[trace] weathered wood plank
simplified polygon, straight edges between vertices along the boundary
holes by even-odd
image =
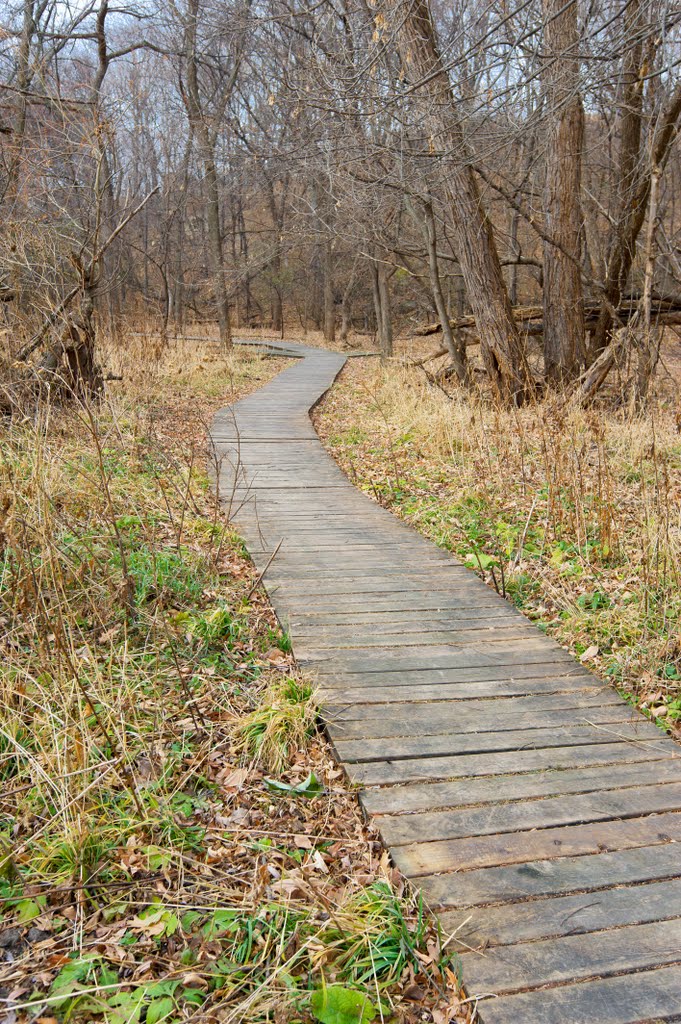
[[[400,713],[385,711],[382,706],[378,715],[369,714],[373,706],[366,706],[367,715],[351,720],[329,716],[327,731],[336,740],[364,738],[369,741],[386,738],[427,736],[441,733],[454,734],[458,733],[501,732],[522,729],[546,728],[548,720],[553,729],[575,725],[589,724],[595,725],[631,722],[634,716],[631,708],[614,703],[601,707],[590,707],[580,711],[575,707],[562,710],[554,709],[549,718],[545,710],[512,712],[499,709],[497,705],[505,702],[496,700],[488,702],[496,706],[487,709],[471,710],[457,702],[441,702],[437,705],[429,704],[398,706]]]
[[[298,661],[318,683],[330,735],[352,781],[375,787],[361,795],[365,810],[374,816],[400,867],[420,885],[427,899],[444,907],[443,924],[459,927],[462,942],[488,945],[486,956],[463,955],[469,991],[487,989],[499,997],[481,1006],[482,1024],[624,1024],[681,1014],[681,864],[681,760],[678,747],[642,718],[460,563],[358,492],[320,447],[307,413],[341,368],[345,357],[326,351],[268,341],[270,350],[305,357],[261,390],[216,417],[214,429],[223,492],[266,587],[280,620],[288,626]]]
[[[391,581],[382,581],[382,587],[372,592],[373,596],[368,600],[365,594],[359,594],[354,590],[336,590],[333,580],[327,581],[325,588],[315,590],[313,602],[305,603],[303,599],[312,597],[308,592],[302,595],[300,602],[303,606],[301,613],[311,612],[326,615],[328,610],[344,613],[360,612],[369,605],[375,613],[408,610],[416,613],[447,612],[451,609],[478,607],[478,599],[454,594],[451,588],[442,588],[434,583],[429,589],[425,583],[405,589],[385,589],[387,583],[393,588],[395,584],[391,577]],[[486,610],[494,606],[494,594],[486,590],[480,598],[479,607]],[[319,606],[319,599],[325,596],[333,600],[326,601],[326,608]]]
[[[520,751],[537,748],[577,746],[587,744],[607,744],[617,740],[625,740],[657,745],[661,751],[666,746],[665,739],[654,725],[642,719],[636,722],[626,722],[595,726],[577,724],[556,730],[550,728],[506,731],[495,733],[477,733],[425,735],[367,740],[352,740],[334,739],[334,745],[340,758],[347,763],[384,761],[435,756],[516,750]]]
[[[483,620],[489,622],[499,619],[506,620],[509,613],[504,608],[492,603],[484,608],[479,605],[473,607],[469,604],[454,603],[444,612],[440,609],[405,608],[364,611],[361,607],[354,611],[331,609],[327,611],[317,609],[306,611],[299,611],[290,617],[292,626],[312,628],[316,626],[331,628],[337,626],[347,627],[356,625],[401,627],[405,625],[422,625],[425,621],[430,625],[447,625],[452,621],[475,624]]]
[[[579,684],[586,689],[608,689],[601,681],[585,673],[584,669],[574,663],[567,664],[547,661],[508,666],[502,665],[434,666],[429,669],[374,668],[363,671],[344,671],[339,668],[335,673],[329,672],[320,684],[326,689],[336,686],[344,688],[365,688],[374,684],[383,688],[404,686],[414,688],[421,684],[430,684],[440,682],[444,684],[467,685],[473,682],[495,682],[504,683],[545,681],[568,686]],[[404,693],[400,699],[408,699]]]
[[[361,702],[330,707],[325,712],[325,721],[329,723],[362,725],[375,719],[405,719],[417,722],[428,719],[431,714],[430,705],[437,703],[436,711],[454,717],[458,723],[469,717],[481,722],[494,718],[513,721],[514,716],[524,715],[523,724],[529,728],[534,716],[545,725],[547,720],[546,712],[576,711],[614,706],[625,714],[634,714],[633,709],[623,704],[617,693],[608,686],[585,691],[569,691],[565,693],[491,697],[484,699],[467,698],[463,701],[455,699],[445,699],[435,702],[409,701],[409,695],[405,694],[405,701],[397,705],[390,702],[372,702],[369,694],[366,703]],[[550,720],[554,722],[553,713]]]
[[[674,841],[658,845],[621,851],[526,862],[515,865],[477,869],[420,877],[419,885],[432,906],[443,908],[468,908],[538,897],[597,890],[618,885],[673,878],[681,875],[678,845]]]
[[[524,863],[642,847],[650,847],[681,839],[681,816],[675,812],[618,820],[600,821],[596,824],[557,826],[533,830],[437,841],[393,847],[392,854],[394,862],[406,876],[414,879],[435,873]]]
[[[678,1012],[681,1005],[681,965],[649,971],[526,993],[521,993],[484,1001],[479,1007],[481,1024],[661,1024],[662,1020],[679,1020]]]
[[[439,916],[445,935],[455,934],[454,944],[464,949],[480,945],[505,945],[562,935],[577,934],[681,917],[681,877],[669,881],[648,883],[631,887],[613,888],[571,896],[563,896],[526,902],[481,908],[470,911],[443,911]]]
[[[681,919],[677,918],[669,921],[627,926],[615,930],[518,944],[485,954],[469,953],[462,956],[469,991],[486,992],[493,988],[494,992],[507,993],[538,988],[544,985],[649,968],[681,961]]]
[[[412,616],[396,621],[379,621],[347,623],[321,620],[310,624],[294,620],[290,624],[301,639],[329,639],[346,642],[359,635],[385,641],[394,635],[405,636],[410,638],[440,634],[476,633],[481,639],[486,639],[497,630],[502,631],[505,638],[509,638],[509,631],[521,631],[533,636],[531,624],[515,615],[495,615],[487,616],[480,610],[476,616],[458,614],[453,610],[447,619],[436,617],[424,622],[422,616]]]
[[[387,649],[369,650],[346,648],[332,656],[322,650],[316,654],[312,648],[299,654],[299,663],[313,669],[321,676],[343,672],[384,672],[399,665],[402,670],[421,670],[441,668],[472,668],[488,666],[508,667],[508,675],[512,676],[514,670],[529,664],[554,664],[556,673],[565,667],[574,665],[574,661],[559,648],[548,646],[539,639],[534,642],[524,641],[481,642],[468,644],[466,649],[457,649],[439,645],[432,645],[421,650],[407,649],[403,650]]]
[[[392,598],[397,595],[408,595],[413,599],[418,598],[420,591],[426,591],[430,594],[441,592],[444,596],[454,593],[462,600],[463,588],[443,585],[439,580],[435,580],[426,572],[407,571],[396,568],[390,572],[384,567],[380,573],[374,571],[367,573],[341,570],[337,573],[301,568],[299,576],[279,575],[274,567],[268,574],[268,591],[271,585],[278,585],[285,587],[291,599],[302,597],[313,598],[317,595],[356,595],[383,594],[387,598]],[[371,598],[372,605],[375,598]]]
[[[454,628],[419,632],[389,633],[378,635],[368,634],[360,627],[351,635],[302,636],[299,630],[292,629],[299,650],[309,649],[315,651],[340,651],[360,649],[376,649],[383,650],[401,648],[422,648],[449,644],[458,650],[469,645],[478,645],[482,643],[504,644],[522,640],[532,645],[535,639],[530,629],[526,626],[511,625],[485,629],[476,629]]]
[[[649,763],[674,756],[673,750],[665,750],[656,743],[651,744],[618,742],[609,744],[506,751],[502,752],[442,757],[405,759],[400,761],[359,762],[345,764],[351,782],[362,785],[383,786],[404,782],[500,775],[506,775],[511,772],[532,772],[538,769],[589,766],[600,764],[616,765],[621,763],[644,762]]]
[[[377,634],[370,630],[357,627],[351,632],[346,631],[319,633],[304,631],[292,626],[292,631],[298,641],[299,647],[309,647],[315,650],[351,650],[357,647],[424,647],[431,644],[450,644],[456,648],[465,644],[494,643],[507,643],[511,641],[524,640],[529,644],[533,643],[535,636],[528,626],[519,626],[515,623],[469,629],[463,626],[459,627],[454,626],[444,629],[431,629],[410,630],[388,633],[382,632]]]
[[[607,790],[589,794],[545,797],[533,800],[524,799],[476,808],[458,808],[450,810],[416,812],[409,814],[393,815],[379,814],[373,819],[388,846],[396,846],[414,843],[430,844],[434,841],[536,829],[553,829],[560,825],[579,824],[634,817],[650,813],[681,809],[681,783],[664,783],[657,785]],[[612,782],[612,772],[603,768],[604,775],[609,775]]]
[[[657,785],[666,782],[681,781],[681,759],[655,762],[654,768],[647,762],[613,766],[556,770],[550,769],[522,774],[467,779],[456,782],[445,782],[403,785],[366,789],[360,795],[361,803],[368,814],[399,814],[448,807],[461,807],[574,793],[599,792],[617,787]]]
[[[364,687],[321,685],[316,688],[317,695],[332,718],[338,708],[349,708],[355,705],[365,707],[375,702],[381,705],[401,703],[432,703],[458,701],[470,699],[497,699],[519,696],[575,694],[599,694],[605,687],[596,681],[589,683],[579,682],[580,676],[572,686],[567,680],[556,680],[549,677],[545,679],[523,679],[507,682],[503,680],[480,680],[469,683],[450,683],[439,681],[423,685],[371,685],[369,679]]]

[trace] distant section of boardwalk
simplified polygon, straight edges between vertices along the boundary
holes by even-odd
[[[268,346],[301,358],[260,391],[217,415],[212,434],[222,460],[221,492],[259,570],[268,567],[265,586],[281,620],[289,628],[297,661],[318,680],[328,732],[351,781],[361,784],[361,799],[401,871],[420,887],[462,956],[467,994],[484,997],[478,1008],[483,1024],[628,1024],[681,1018],[681,749],[456,561],[356,490],[321,446],[307,413],[343,368],[343,356],[328,351],[268,342]]]

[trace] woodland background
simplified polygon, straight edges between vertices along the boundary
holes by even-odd
[[[283,336],[356,351],[315,416],[320,436],[355,484],[461,560],[667,732],[681,730],[681,363],[676,332],[681,324],[678,124],[681,113],[680,9],[665,0],[291,0],[0,0],[0,1004],[8,1024],[83,1020],[107,1023],[324,1021],[328,990],[353,1011],[350,1020],[472,1024],[477,1006],[462,992],[457,943],[438,929],[366,824],[318,725],[316,699],[205,470],[212,416],[273,378],[284,362],[231,339]]]
[[[0,73],[0,281],[6,358],[25,360],[36,351],[47,370],[99,330],[123,339],[123,328],[151,322],[167,337],[200,322],[217,322],[223,347],[244,327],[321,329],[328,343],[359,333],[373,335],[388,356],[395,336],[436,320],[454,374],[466,385],[472,376],[467,350],[479,344],[480,363],[499,398],[518,404],[550,383],[575,385],[590,400],[616,366],[626,365],[624,392],[638,402],[644,400],[658,360],[662,326],[680,321],[677,121],[681,112],[679,10],[666,0],[507,1],[333,0],[312,4],[282,0],[185,0],[171,3],[29,0],[1,4]],[[92,373],[89,355],[74,372]]]

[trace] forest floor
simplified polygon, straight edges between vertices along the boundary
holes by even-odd
[[[0,425],[0,1008],[4,1022],[143,1024],[186,1021],[367,1022],[374,1020],[442,1024],[470,1019],[473,1008],[459,1002],[457,960],[368,828],[317,724],[313,690],[299,671],[239,539],[217,503],[206,469],[207,427],[216,409],[259,387],[285,364],[241,349],[225,362],[207,345],[181,343],[152,360],[147,338],[128,340],[123,359],[112,352],[107,369],[124,373],[97,408],[46,408],[34,421]]]
[[[505,412],[449,383],[437,384],[422,369],[404,364],[438,348],[436,339],[401,344],[396,358],[382,366],[376,359],[352,359],[317,411],[315,422],[324,443],[354,483],[425,535],[454,554],[590,668],[613,683],[625,697],[677,736],[681,730],[681,414],[678,347],[665,353],[660,392],[645,415],[629,415],[606,404],[586,411],[567,407],[555,397],[523,410]]]

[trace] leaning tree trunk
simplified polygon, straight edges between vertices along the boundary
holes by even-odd
[[[636,249],[637,240],[646,217],[654,175],[661,174],[677,131],[678,122],[681,115],[681,85],[678,85],[670,97],[667,104],[658,121],[658,127],[652,142],[649,162],[638,177],[631,204],[631,209],[617,244],[611,252],[604,290],[605,294],[595,333],[596,364],[607,367],[606,373],[588,373],[581,386],[583,401],[589,401],[601,386],[614,363],[621,344],[616,332],[612,332],[613,320],[612,311],[620,300],[623,286],[628,279]]]
[[[579,33],[577,0],[566,5],[562,0],[544,0],[544,50],[547,62],[545,80],[550,122],[547,146],[545,191],[545,232],[555,243],[544,241],[543,266],[543,332],[545,372],[547,379],[555,383],[567,383],[577,377],[585,355],[584,311],[580,261],[582,222],[580,195],[584,120],[582,102],[579,93]]]
[[[402,62],[409,77],[417,83],[430,108],[424,125],[427,137],[441,139],[446,148],[457,156],[448,171],[447,190],[453,215],[454,245],[464,279],[469,302],[475,316],[481,343],[482,358],[494,388],[503,401],[521,403],[531,390],[531,377],[519,331],[513,317],[491,225],[484,209],[460,122],[456,115],[456,104],[438,48],[428,0],[415,0],[397,11],[397,40]]]

